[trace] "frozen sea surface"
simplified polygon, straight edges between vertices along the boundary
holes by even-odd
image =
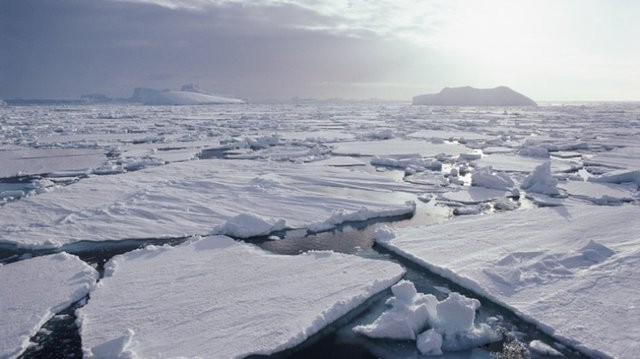
[[[72,347],[60,353],[80,352],[78,332],[89,333],[127,319],[117,315],[67,326],[63,331],[46,319],[56,314],[73,322],[75,307],[82,313],[103,313],[111,303],[123,302],[122,310],[147,318],[177,309],[159,302],[142,308],[126,301],[129,291],[116,282],[133,274],[124,267],[141,262],[140,253],[157,269],[134,279],[153,293],[171,284],[161,267],[190,272],[183,278],[214,277],[221,288],[232,287],[240,273],[266,257],[275,268],[290,260],[304,262],[315,255],[304,253],[317,249],[353,254],[349,256],[325,254],[357,275],[344,280],[364,288],[371,283],[366,273],[377,265],[403,266],[418,292],[435,294],[439,303],[447,299],[449,288],[483,304],[476,311],[476,326],[491,325],[505,333],[502,340],[458,353],[445,351],[445,357],[483,357],[520,348],[539,358],[557,350],[567,357],[594,356],[637,356],[638,349],[626,333],[635,333],[631,321],[639,322],[633,301],[640,295],[634,270],[640,179],[640,104],[626,103],[543,105],[536,108],[464,108],[362,103],[320,104],[257,104],[209,106],[7,106],[0,108],[0,260],[5,263],[0,272],[56,252],[72,252],[102,273],[103,264],[119,253],[111,263],[123,262],[122,269],[111,267],[95,293],[109,293],[109,304],[89,298],[86,304],[74,295],[59,304],[43,304],[51,313],[31,321],[16,350],[32,343],[25,357],[43,357],[52,346]],[[422,357],[436,347],[438,328],[449,327],[447,323],[416,329],[418,343],[368,338],[352,331],[353,327],[368,325],[390,308],[384,304],[392,292],[361,291],[358,295],[364,315],[356,318],[332,311],[338,324],[315,323],[309,341],[296,334],[265,340],[264,353],[289,348],[278,354],[285,357],[336,356],[347,346],[368,357]],[[227,265],[229,276],[215,277],[212,265],[192,268],[206,257],[200,252],[190,260],[176,254],[191,248],[194,237],[220,234],[255,243],[266,250],[291,256],[275,256],[251,248],[243,267],[241,258]],[[252,283],[290,293],[298,286],[313,289],[315,265],[306,265],[291,273],[256,272]],[[106,349],[142,350],[159,341],[159,334],[135,330],[133,322],[121,325]],[[46,290],[45,284],[17,285],[13,279],[3,278],[0,284],[17,298],[40,303],[34,291]],[[278,300],[265,291],[246,294],[268,310],[282,314]],[[329,317],[302,294],[300,318]],[[331,274],[315,296],[333,298],[340,274]],[[385,242],[392,252],[372,244],[385,223],[397,237]],[[180,340],[164,340],[177,355],[198,355],[179,345]],[[231,333],[210,341],[233,348],[238,341]],[[125,253],[155,243],[180,247]],[[215,338],[215,334],[193,324],[201,338]],[[103,338],[85,346],[85,353],[111,339]],[[191,299],[198,300],[204,289],[193,285]],[[2,334],[1,342],[14,341],[15,334]],[[30,273],[56,268],[45,263]],[[294,283],[284,279],[294,275],[307,279]],[[26,312],[10,308],[11,314],[27,318]],[[48,281],[66,289],[63,278]],[[284,324],[278,324],[276,333],[286,333]],[[231,310],[232,300],[220,307]]]

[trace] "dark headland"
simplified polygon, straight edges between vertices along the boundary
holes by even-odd
[[[450,106],[538,106],[532,99],[505,86],[501,86],[488,89],[480,89],[467,86],[465,87],[457,87],[453,88],[445,87],[440,93],[420,95],[413,97],[413,105],[419,105]]]

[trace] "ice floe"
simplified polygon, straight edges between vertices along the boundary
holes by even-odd
[[[630,187],[611,183],[584,182],[580,181],[567,181],[559,184],[559,187],[566,191],[569,196],[590,201],[596,204],[605,205],[618,205],[627,202],[631,202],[634,200]]]
[[[558,181],[552,176],[551,169],[551,162],[547,161],[534,169],[521,183],[520,187],[528,192],[554,196],[561,195],[557,188]]]
[[[476,161],[479,167],[491,166],[495,171],[516,172],[530,172],[535,168],[547,161],[546,159],[542,158],[531,157],[508,154],[493,154],[484,157]],[[551,159],[551,168],[553,172],[566,172],[581,169],[582,163],[556,160]]]
[[[29,346],[29,339],[39,330],[41,326],[58,312],[86,296],[94,285],[98,277],[98,273],[90,266],[75,256],[64,253],[60,253],[25,260],[10,264],[0,266],[0,313],[0,358],[15,358]]]
[[[93,168],[102,165],[107,159],[103,150],[95,149],[62,149],[58,148],[44,149],[25,148],[18,150],[0,150],[0,178],[44,174],[65,170],[75,170],[88,171]]]
[[[417,140],[394,138],[394,139],[375,141],[365,141],[343,142],[336,145],[332,152],[337,155],[381,156],[400,155],[412,155],[417,154],[424,157],[434,157],[440,153],[444,153],[454,155],[467,151],[466,147],[456,144],[431,143],[431,142]]]
[[[151,247],[114,257],[106,266],[106,276],[91,294],[91,298],[86,306],[78,310],[84,357],[206,357],[239,358],[254,354],[270,354],[295,346],[365,302],[370,297],[394,284],[404,273],[403,269],[394,263],[329,252],[315,252],[294,256],[272,255],[251,245],[236,242],[225,236],[213,236],[171,248]]]
[[[115,176],[102,176],[90,178],[0,207],[0,241],[15,243],[24,247],[54,247],[81,240],[105,240],[180,237],[196,234],[223,233],[243,236],[265,234],[265,221],[258,227],[258,217],[275,219],[270,225],[273,230],[287,228],[307,228],[313,224],[316,230],[328,229],[342,221],[355,221],[378,217],[411,214],[416,207],[405,204],[407,198],[394,194],[394,190],[408,189],[408,185],[374,174],[335,167],[311,166],[259,161],[207,160],[171,164]]]
[[[475,314],[480,305],[478,300],[466,297],[456,292],[451,292],[446,299],[439,301],[434,295],[418,293],[413,283],[404,279],[391,288],[394,295],[387,302],[390,308],[381,314],[373,323],[353,327],[354,332],[373,338],[381,338],[401,340],[416,340],[417,347],[423,354],[432,355],[441,355],[442,350],[453,351],[468,349],[491,342],[499,340],[502,336],[485,323],[475,325]]]
[[[607,207],[585,205],[577,207],[566,206],[513,211],[490,216],[470,217],[455,219],[443,224],[397,230],[395,235],[376,238],[377,242],[393,251],[482,295],[504,305],[565,343],[593,356],[629,357],[640,351],[640,345],[636,339],[640,334],[637,324],[640,319],[640,299],[636,294],[640,284],[640,245],[637,240],[640,229],[640,208],[630,205]]]

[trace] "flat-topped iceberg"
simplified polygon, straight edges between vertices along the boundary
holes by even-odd
[[[210,94],[198,90],[197,87],[187,85],[182,87],[181,91],[169,90],[158,90],[140,87],[135,89],[130,100],[148,105],[189,105],[212,104],[240,104],[246,102],[240,99],[224,97]]]
[[[440,93],[434,94],[429,94],[414,96],[413,101],[413,105],[455,106],[538,106],[535,102],[526,96],[515,91],[506,86],[502,86],[488,89],[480,89],[467,86],[465,87],[457,87],[453,88],[445,87]]]
[[[234,241],[226,236],[213,236],[175,247],[150,247],[114,257],[106,266],[105,277],[91,294],[90,302],[78,311],[84,355],[88,358],[165,357],[239,358],[254,354],[268,355],[297,345],[398,281],[404,273],[402,267],[395,263],[324,251],[291,256],[270,254],[252,245]]]

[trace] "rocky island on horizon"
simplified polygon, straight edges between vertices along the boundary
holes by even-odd
[[[437,94],[430,94],[420,95],[413,97],[413,105],[453,106],[537,106],[537,103],[528,97],[505,86],[501,86],[487,89],[481,89],[468,86],[463,87],[446,87]]]

